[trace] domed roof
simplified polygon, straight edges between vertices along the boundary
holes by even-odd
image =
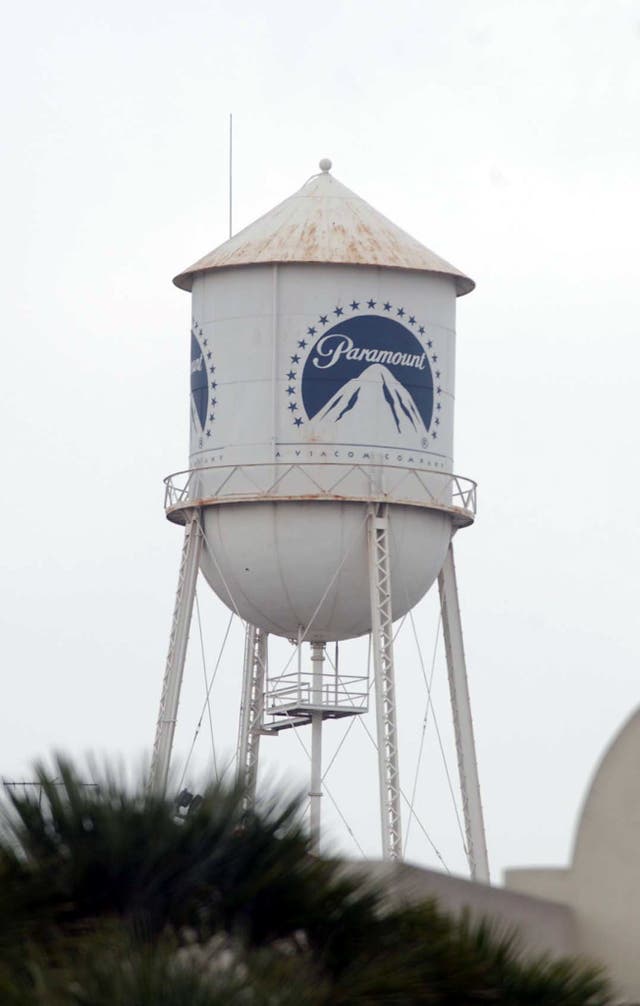
[[[621,865],[632,860],[640,894],[640,866],[637,853],[640,836],[640,790],[637,784],[637,769],[640,758],[640,709],[636,709],[610,743],[593,776],[581,810],[574,843],[574,868],[582,869],[585,875],[593,873],[595,862],[615,860]],[[640,906],[635,911],[640,922]]]
[[[270,263],[325,263],[365,265],[412,270],[453,277],[458,295],[469,293],[475,285],[471,279],[398,227],[330,174],[331,161],[320,161],[321,172],[308,180],[301,189],[175,277],[174,283],[183,290],[191,290],[194,274],[221,268]]]

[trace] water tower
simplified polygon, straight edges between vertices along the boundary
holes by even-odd
[[[319,171],[299,191],[174,278],[177,286],[192,293],[190,468],[166,479],[166,517],[186,529],[152,764],[152,784],[162,791],[166,785],[198,569],[216,594],[245,623],[246,635],[238,743],[238,773],[251,795],[255,788],[260,740],[266,733],[311,725],[311,832],[319,838],[323,722],[327,720],[366,712],[368,691],[363,675],[344,675],[326,645],[370,633],[376,709],[383,856],[401,858],[401,825],[392,623],[415,605],[438,579],[471,876],[487,881],[488,867],[452,549],[454,532],[474,522],[475,484],[452,473],[456,298],[473,290],[473,281],[389,221],[330,174],[331,162],[322,160]],[[268,634],[289,638],[295,648],[291,671],[269,678]]]

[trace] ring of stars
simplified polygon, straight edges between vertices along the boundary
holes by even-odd
[[[388,301],[378,301],[371,298],[363,301],[353,300],[346,306],[338,304],[326,314],[321,314],[316,323],[308,326],[306,330],[306,336],[297,340],[296,349],[289,357],[289,369],[285,375],[286,383],[287,407],[294,427],[299,429],[304,423],[296,397],[300,393],[298,388],[302,359],[298,350],[305,350],[312,339],[341,317],[347,317],[349,313],[361,312],[366,309],[377,314],[387,314],[404,324],[411,326],[420,337],[428,354],[434,380],[434,417],[431,422],[430,437],[434,442],[438,437],[440,422],[442,388],[441,383],[442,372],[433,368],[440,360],[434,349],[433,339],[426,337],[426,329],[424,325],[419,325],[414,314],[408,314],[404,307],[395,305]]]
[[[217,384],[216,377],[216,367],[213,361],[213,354],[209,344],[209,340],[205,337],[201,326],[194,320],[191,330],[191,334],[197,341],[201,351],[207,373],[208,397],[208,404],[207,417],[203,431],[203,436],[199,437],[199,446],[203,448],[205,438],[212,438],[212,425],[215,421],[216,415],[215,410],[218,403],[216,395]]]

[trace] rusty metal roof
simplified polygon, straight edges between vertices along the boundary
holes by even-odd
[[[175,277],[174,282],[180,289],[191,290],[194,274],[216,269],[266,263],[323,263],[369,265],[434,273],[453,277],[458,295],[469,293],[475,285],[471,279],[427,248],[389,220],[330,174],[331,161],[324,160],[320,162],[321,172],[307,181],[301,189]]]

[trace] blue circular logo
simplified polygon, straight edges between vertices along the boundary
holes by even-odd
[[[337,323],[320,335],[312,345],[302,371],[301,392],[304,408],[310,420],[317,418],[332,424],[338,429],[342,421],[352,412],[361,410],[365,405],[382,412],[388,419],[388,426],[398,434],[426,435],[432,420],[434,404],[434,389],[432,372],[426,351],[416,336],[397,320],[383,316],[357,315]]]
[[[286,405],[292,425],[308,443],[325,443],[364,446],[362,439],[373,436],[377,445],[388,447],[403,447],[429,454],[435,451],[441,428],[444,398],[442,366],[434,337],[404,306],[372,298],[338,305],[307,326],[306,333],[297,335],[294,349],[289,355],[285,380]]]
[[[208,339],[203,337],[202,329],[195,321],[191,331],[191,415],[192,427],[197,437],[198,446],[202,448],[205,442],[204,438],[210,438],[212,434],[212,426],[215,420],[215,408],[217,404],[217,400],[215,396],[217,385],[215,378],[216,367],[213,363],[213,356]]]

